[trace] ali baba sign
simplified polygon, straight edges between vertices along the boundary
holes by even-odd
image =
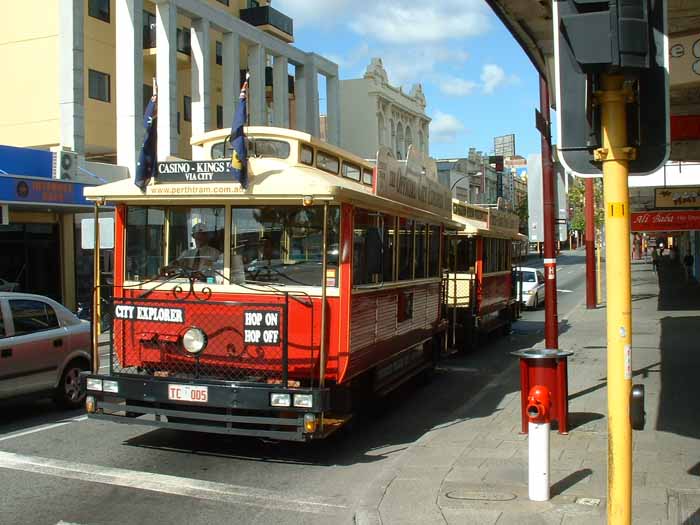
[[[633,232],[672,231],[700,230],[700,211],[651,211],[647,212],[632,213],[631,227]]]

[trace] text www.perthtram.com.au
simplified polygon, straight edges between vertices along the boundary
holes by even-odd
[[[149,188],[149,194],[200,194],[207,193],[205,194],[236,193],[242,193],[242,189],[239,187],[215,186],[201,186],[185,185],[187,186],[167,187],[157,187]]]

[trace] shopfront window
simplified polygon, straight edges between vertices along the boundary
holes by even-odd
[[[323,207],[283,206],[262,206],[258,207],[236,207],[232,209],[231,252],[232,282],[257,282],[272,283],[276,285],[297,285],[320,286],[322,282]],[[328,213],[327,267],[326,281],[329,286],[338,286],[338,256],[340,221],[339,206],[330,206]]]

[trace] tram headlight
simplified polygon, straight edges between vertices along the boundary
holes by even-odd
[[[287,393],[270,393],[270,405],[274,407],[290,407],[291,403],[291,395]]]
[[[200,328],[192,327],[185,332],[182,338],[182,343],[185,350],[192,355],[196,355],[202,352],[205,348],[207,344],[207,338],[205,333]]]
[[[293,399],[293,406],[300,408],[311,408],[313,404],[313,398],[312,394],[294,394]]]

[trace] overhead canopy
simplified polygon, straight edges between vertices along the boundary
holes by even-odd
[[[547,78],[550,89],[550,102],[556,100],[554,91],[555,87],[553,66],[554,60],[553,30],[551,0],[488,0],[486,1],[519,43],[539,73]],[[671,48],[676,38],[681,39],[696,34],[700,40],[700,0],[667,0],[668,8],[668,30]],[[696,82],[674,82],[674,76],[680,75],[680,71],[671,70],[671,116],[690,115],[700,115],[700,75]],[[700,140],[680,140],[672,142],[671,160],[700,160]],[[685,51],[690,54],[690,49]]]

